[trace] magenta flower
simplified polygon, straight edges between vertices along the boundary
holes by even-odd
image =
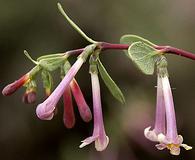
[[[89,107],[86,102],[81,90],[76,80],[74,79],[73,79],[70,84],[70,87],[73,95],[77,104],[80,115],[83,120],[83,121],[88,122],[92,119],[92,116],[91,111]]]
[[[82,119],[86,122],[88,122],[92,119],[92,115],[90,109],[85,100],[81,90],[75,78],[73,78],[73,79],[70,84],[70,85],[65,91],[63,95],[64,105],[64,110],[63,121],[66,128],[73,128],[75,124],[75,117],[72,100],[72,93],[75,99]],[[71,90],[72,92],[71,94]]]
[[[37,106],[36,113],[39,118],[43,120],[50,120],[52,119],[54,115],[54,111],[59,100],[63,94],[64,92],[67,88],[74,77],[84,62],[85,60],[81,57],[77,59],[77,60],[67,73],[66,75],[60,83],[48,98],[42,103]]]
[[[75,116],[73,106],[72,100],[72,96],[71,91],[69,86],[64,92],[63,96],[64,104],[64,111],[63,118],[64,126],[65,124],[66,128],[70,128],[69,129],[74,127],[75,123]]]
[[[95,141],[95,147],[97,151],[103,151],[107,146],[109,142],[109,138],[107,137],[105,132],[103,119],[102,112],[101,101],[100,90],[100,86],[98,76],[99,75],[95,72],[96,73],[91,73],[92,88],[93,98],[93,103],[94,121],[94,127],[93,134],[92,136],[85,139],[86,140],[81,141],[82,143],[79,147],[81,148]]]
[[[172,93],[168,77],[167,75],[158,75],[157,97],[157,106],[155,127],[154,130],[150,131],[150,127],[146,128],[144,132],[145,135],[149,140],[158,142],[160,143],[155,146],[160,150],[165,149],[165,148],[169,149],[171,154],[174,155],[179,155],[180,153],[180,147],[182,147],[188,150],[192,149],[192,147],[185,144],[183,144],[183,137],[177,133],[176,119],[175,114],[174,106]],[[166,134],[165,131],[165,119],[166,121]]]

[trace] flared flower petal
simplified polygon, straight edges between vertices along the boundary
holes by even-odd
[[[180,146],[184,148],[186,150],[191,150],[192,148],[192,146],[188,146],[187,144],[181,144]]]
[[[162,150],[166,148],[171,151],[169,152],[173,155],[179,155],[180,153],[180,147],[182,147],[187,150],[193,149],[192,148],[192,147],[185,144],[183,144],[183,137],[180,135],[179,134],[176,138],[176,140],[174,144],[171,140],[167,139],[167,137],[165,135],[161,134],[158,135],[158,140],[160,144],[158,144],[156,145],[157,149]]]
[[[109,137],[107,136],[103,136],[102,138],[98,138],[95,142],[95,147],[97,151],[102,151],[106,149],[109,143]]]
[[[151,141],[158,142],[158,136],[154,130],[150,130],[151,128],[151,126],[150,126],[146,128],[145,128],[144,132],[144,136]]]
[[[166,148],[166,145],[164,144],[156,144],[155,146],[158,150],[162,150]]]
[[[87,145],[88,145],[97,140],[98,136],[97,134],[96,136],[92,136],[85,139],[86,140],[80,141],[83,143],[78,147],[81,148],[82,148],[86,146]]]
[[[167,69],[165,68],[158,68],[158,78],[157,93],[156,114],[155,122],[155,126],[153,130],[150,130],[151,127],[145,128],[144,133],[145,137],[152,141],[159,142],[159,144],[155,145],[157,149],[162,150],[166,148],[169,150],[172,155],[179,155],[180,153],[180,147],[184,147],[187,151],[193,148],[185,144],[183,144],[183,137],[180,135],[178,135],[176,123],[176,119],[174,105],[172,93],[168,77]]]

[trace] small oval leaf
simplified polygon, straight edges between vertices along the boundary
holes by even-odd
[[[149,45],[150,46],[157,46],[155,44],[149,41],[148,40],[136,35],[132,35],[130,34],[128,35],[123,35],[120,39],[120,43],[123,44],[128,44],[129,46],[135,42],[142,42]],[[125,52],[128,57],[129,55],[127,50],[126,50],[123,51]]]
[[[148,40],[136,35],[123,35],[120,40],[120,43],[123,44],[129,44],[130,45],[135,42],[142,42],[149,45],[150,46],[155,47],[153,46],[157,46],[156,45]]]
[[[138,67],[144,74],[148,75],[152,75],[154,72],[155,65],[156,61],[157,56],[158,58],[159,51],[158,51],[154,48],[147,44],[142,42],[135,42],[129,47],[128,52],[128,54],[130,58]]]

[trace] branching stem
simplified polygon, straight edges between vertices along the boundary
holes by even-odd
[[[65,12],[61,4],[59,2],[58,4],[58,8],[61,13],[72,27],[84,38],[89,42],[95,44],[99,44],[97,45],[99,49],[104,50],[114,49],[115,50],[128,50],[129,46],[130,45],[122,44],[115,44],[104,42],[99,42],[95,41],[86,35],[78,26],[78,25],[73,22],[68,16]],[[154,45],[153,47],[158,50],[163,54],[167,53],[169,54],[173,54],[185,57],[190,59],[195,60],[195,54],[191,53],[187,51],[169,46],[162,46]],[[85,49],[83,48],[79,49],[73,50],[71,50],[64,53],[71,55],[79,54]],[[27,54],[26,54],[28,58],[32,60],[33,61],[29,55]]]
[[[154,48],[160,51],[165,54],[173,54],[184,57],[194,60],[195,60],[195,54],[192,53],[184,50],[169,46],[154,46]],[[100,48],[102,50],[128,50],[129,46],[130,45],[124,44],[115,44],[104,42],[98,42],[98,48]],[[81,48],[79,49],[71,50],[66,52],[66,54],[73,55],[77,55],[81,53],[84,49],[85,48]]]

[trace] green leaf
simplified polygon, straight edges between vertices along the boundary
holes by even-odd
[[[120,43],[123,44],[129,44],[130,45],[135,42],[139,42],[139,41],[149,45],[150,46],[154,46],[152,47],[157,46],[155,44],[139,36],[135,35],[123,35],[120,40]]]
[[[56,58],[65,56],[65,53],[58,53],[56,54],[50,54],[42,56],[38,58],[37,57],[37,61],[38,61],[49,58]]]
[[[113,96],[122,103],[125,103],[125,99],[123,95],[123,94],[119,88],[115,83],[107,72],[100,60],[99,58],[98,61],[98,68],[101,76],[104,82]]]
[[[142,42],[149,45],[150,46],[154,46],[156,45],[151,42],[139,36],[135,35],[123,35],[120,39],[120,43],[123,44],[128,44],[129,46],[135,42]],[[125,50],[123,51],[125,52],[127,56],[129,56],[128,52]]]
[[[67,56],[64,56],[60,57],[55,57],[43,59],[39,61],[39,65],[43,68],[49,71],[53,71],[60,67],[65,61],[67,58]]]
[[[53,85],[53,79],[50,73],[51,72],[49,72],[46,70],[42,70],[41,76],[42,76],[43,83],[43,87],[49,92],[51,92]]]
[[[129,47],[128,52],[130,58],[138,67],[144,74],[148,75],[152,75],[154,72],[155,65],[156,61],[157,58],[159,53],[156,49],[145,43],[141,42],[135,42]]]

